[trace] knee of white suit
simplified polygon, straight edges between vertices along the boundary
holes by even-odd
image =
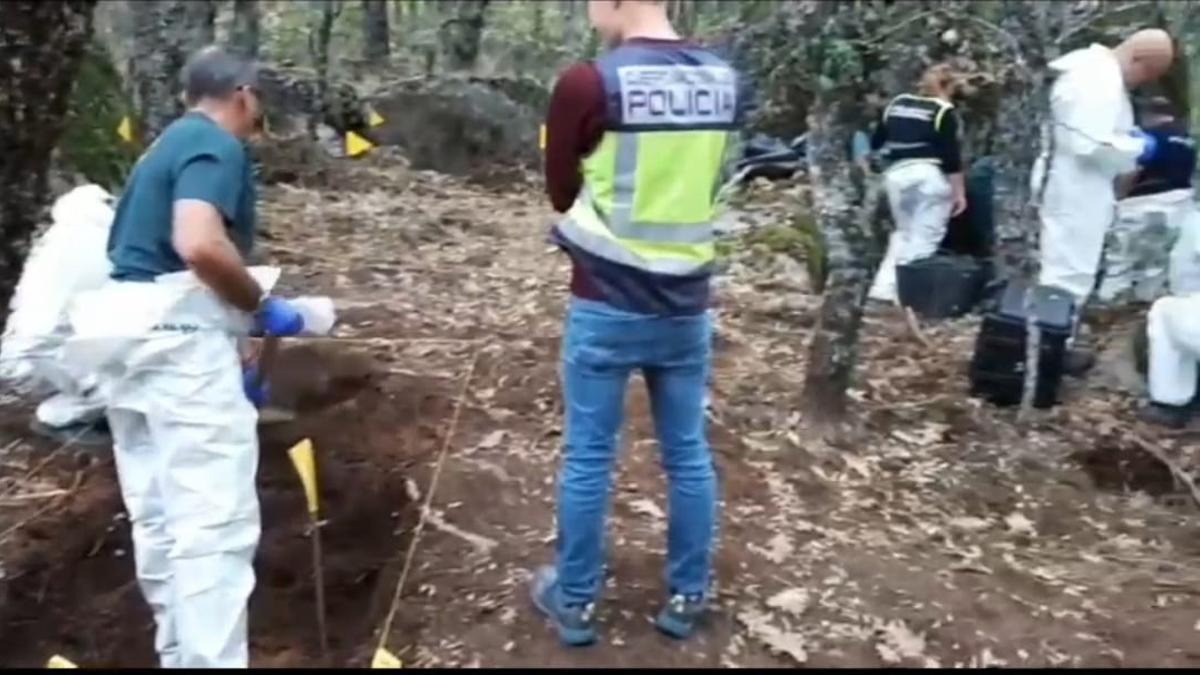
[[[1148,376],[1151,399],[1157,402],[1172,405],[1185,405],[1194,398],[1197,381],[1197,362],[1200,357],[1200,296],[1187,297],[1166,297],[1155,302],[1148,316],[1147,326],[1149,371]]]
[[[105,409],[102,401],[96,395],[76,395],[64,393],[58,393],[43,401],[36,409],[35,415],[39,422],[50,427],[64,427],[75,424],[81,424],[94,422],[104,416]]]

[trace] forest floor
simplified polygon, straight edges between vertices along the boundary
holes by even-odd
[[[924,345],[893,312],[871,312],[863,332],[861,367],[852,394],[856,439],[836,447],[807,441],[797,405],[818,298],[806,289],[802,267],[772,255],[738,254],[719,282],[710,432],[723,492],[715,595],[707,627],[689,642],[670,642],[649,627],[661,600],[666,503],[644,388],[634,380],[610,520],[610,577],[600,611],[602,642],[587,649],[563,649],[527,600],[528,571],[552,558],[555,484],[561,429],[557,353],[569,268],[543,239],[552,217],[536,184],[495,188],[399,169],[381,160],[359,164],[328,188],[274,186],[264,190],[265,259],[283,266],[286,290],[335,297],[342,321],[332,340],[291,340],[280,371],[292,374],[300,421],[263,428],[259,481],[264,523],[250,623],[252,664],[270,666],[319,664],[304,498],[284,452],[295,440],[313,438],[318,456],[331,656],[334,665],[366,665],[380,640],[408,666],[990,666],[1200,666],[1200,540],[1194,500],[1144,448],[1178,458],[1197,444],[1195,434],[1166,434],[1133,421],[1133,398],[1089,380],[1071,382],[1064,403],[1018,427],[1013,413],[968,397],[966,374],[978,318],[926,325]],[[110,453],[58,448],[26,431],[32,402],[10,395],[0,406],[0,543],[7,576],[0,614],[0,666],[39,666],[56,653],[85,666],[152,666],[152,622],[134,581],[131,550]],[[780,217],[778,190],[767,190],[743,212],[747,221]],[[431,489],[430,509],[415,548],[414,532]],[[396,604],[392,600],[410,552],[412,565]]]

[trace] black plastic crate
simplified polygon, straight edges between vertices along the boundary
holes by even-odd
[[[987,268],[980,260],[965,256],[936,255],[897,266],[898,295],[901,305],[912,308],[922,318],[933,319],[953,318],[969,313],[979,301],[987,276]]]
[[[1006,406],[1018,404],[1021,400],[1026,366],[1026,318],[1024,310],[1025,285],[1010,283],[1001,297],[997,307],[985,316],[980,329],[970,369],[971,393],[997,405]],[[1034,290],[1034,309],[1041,335],[1037,386],[1033,404],[1041,409],[1055,405],[1064,370],[1067,341],[1071,333],[1074,316],[1073,297],[1060,289],[1042,286]]]

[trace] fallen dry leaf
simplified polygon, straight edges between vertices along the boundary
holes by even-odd
[[[1036,534],[1034,524],[1025,516],[1017,511],[1005,517],[1005,522],[1011,532],[1015,534],[1032,536]]]
[[[666,518],[665,514],[659,506],[651,499],[646,498],[633,501],[629,506],[633,512],[660,520]]]
[[[808,608],[811,600],[808,591],[800,588],[789,588],[773,596],[767,600],[767,606],[772,608],[781,610],[790,614],[796,617],[800,617]]]
[[[974,517],[960,517],[950,520],[950,526],[955,529],[968,532],[977,532],[985,530],[989,528],[991,523],[985,519]]]
[[[897,664],[906,659],[918,659],[923,658],[926,645],[924,637],[911,631],[903,620],[895,620],[885,625],[882,629],[881,641],[876,644],[876,649],[882,659],[888,664]]]
[[[751,608],[738,613],[738,619],[746,629],[751,637],[765,646],[773,652],[783,654],[790,657],[799,664],[807,663],[807,653],[803,636],[795,633],[784,631],[771,623],[771,615]]]

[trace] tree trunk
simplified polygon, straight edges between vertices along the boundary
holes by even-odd
[[[10,0],[0,4],[0,158],[0,263],[0,317],[6,314],[47,194],[47,176],[53,150],[63,131],[71,89],[80,63],[91,35],[94,1],[30,0]]]
[[[839,430],[848,413],[848,392],[856,364],[863,307],[880,254],[874,231],[880,212],[878,179],[856,180],[847,153],[854,131],[866,128],[867,112],[862,103],[868,90],[864,59],[848,56],[859,38],[860,20],[850,3],[821,3],[813,18],[823,30],[816,40],[816,61],[821,77],[809,121],[807,152],[815,215],[825,243],[827,277],[817,324],[809,351],[802,403],[806,422],[814,431]]]
[[[545,28],[545,9],[546,5],[542,2],[534,3],[533,12],[533,36],[536,41],[541,41],[544,36]]]
[[[234,18],[231,33],[231,49],[246,58],[257,59],[259,51],[260,35],[260,10],[258,0],[234,0]]]
[[[332,29],[341,9],[340,0],[320,0],[321,15],[314,34],[310,35],[309,46],[317,79],[311,114],[308,121],[308,132],[311,139],[316,140],[318,126],[324,118],[327,106],[329,50],[332,37]]]
[[[872,219],[880,213],[878,180],[866,186],[864,195],[853,179],[845,151],[855,130],[861,127],[859,98],[830,96],[814,105],[808,141],[808,154],[815,211],[825,246],[827,275],[818,321],[809,353],[803,397],[806,419],[814,429],[832,428],[842,423],[847,415],[847,394],[856,364],[858,340],[864,303],[879,256],[874,240]]]
[[[490,0],[458,0],[455,15],[442,23],[439,36],[444,57],[442,62],[450,71],[470,71],[475,67],[480,53],[483,33],[486,25],[486,11]]]
[[[180,75],[187,58],[195,51],[213,42],[215,7],[213,0],[159,0],[151,3],[137,3],[133,8],[133,56],[130,66],[134,102],[142,120],[142,139],[149,143],[183,111],[182,90]]]
[[[194,51],[202,47],[215,43],[215,20],[217,12],[216,0],[188,0],[184,3],[187,14],[186,23],[189,32],[188,39],[188,52]]]
[[[382,66],[387,64],[390,56],[390,47],[389,43],[390,33],[386,0],[363,0],[363,15],[364,57],[368,64],[375,66]]]

